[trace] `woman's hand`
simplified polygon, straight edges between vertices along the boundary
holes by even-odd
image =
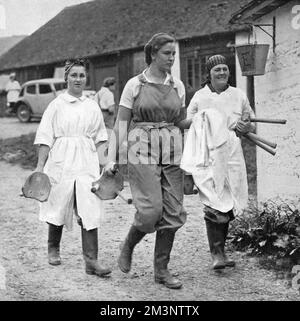
[[[247,133],[252,129],[250,120],[240,120],[242,119],[238,120],[236,126],[236,130],[238,133],[239,134],[245,134]]]
[[[44,170],[44,166],[37,166],[34,171],[35,172],[43,172]]]
[[[114,175],[117,169],[116,164],[115,162],[111,161],[107,163],[104,167],[103,171],[109,175]]]

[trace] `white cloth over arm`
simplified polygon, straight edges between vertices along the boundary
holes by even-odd
[[[191,173],[196,179],[197,182],[207,176],[207,173],[211,174],[215,191],[220,198],[223,194],[227,170],[228,152],[228,144],[229,132],[226,125],[226,119],[222,113],[215,109],[204,109],[195,115],[187,136],[181,162],[181,168],[187,172]]]

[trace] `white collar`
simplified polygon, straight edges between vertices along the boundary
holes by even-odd
[[[168,85],[170,81],[172,78],[171,74],[167,73],[167,75],[165,79],[163,84],[166,85]],[[145,73],[147,69],[146,68],[143,72],[142,71],[143,75],[147,82],[152,83],[154,82],[150,80],[149,79],[146,75]],[[174,82],[174,87],[176,87],[176,85]]]
[[[78,97],[73,96],[66,92],[65,92],[60,95],[64,100],[68,102],[73,103],[79,100],[82,102],[86,99],[88,98],[84,95],[81,95],[83,96],[76,98]]]

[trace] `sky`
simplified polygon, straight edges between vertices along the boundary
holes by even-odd
[[[4,37],[16,35],[30,35],[60,12],[64,7],[78,4],[92,0],[0,0],[0,37]]]

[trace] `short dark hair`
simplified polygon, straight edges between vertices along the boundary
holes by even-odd
[[[67,81],[67,77],[70,71],[73,66],[83,66],[85,69],[86,71],[87,67],[87,63],[85,58],[77,58],[75,59],[68,59],[65,63],[64,77],[65,81]]]
[[[144,48],[145,55],[145,59],[146,63],[148,66],[151,64],[152,60],[152,54],[157,53],[161,47],[162,48],[166,43],[174,42],[176,41],[174,37],[166,33],[158,33],[152,36],[152,37],[147,43]]]
[[[115,78],[113,77],[108,77],[104,79],[103,84],[104,87],[109,87],[115,84],[116,82]]]

